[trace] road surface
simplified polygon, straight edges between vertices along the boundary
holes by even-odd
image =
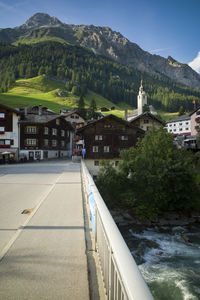
[[[0,165],[0,260],[0,299],[6,300],[41,299],[57,299],[82,300],[89,299],[87,265],[85,241],[83,211],[81,189],[80,165],[66,160],[59,160],[55,161],[30,163],[11,165]],[[24,210],[29,214],[21,214]]]

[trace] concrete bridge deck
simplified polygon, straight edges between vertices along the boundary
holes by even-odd
[[[0,262],[0,299],[7,300],[57,299],[82,300],[89,299],[88,276],[85,239],[83,211],[81,189],[80,166],[81,165],[62,160],[64,161],[58,161],[22,164],[15,165],[0,166],[0,258],[2,258]],[[30,209],[29,214],[20,214],[24,209]]]

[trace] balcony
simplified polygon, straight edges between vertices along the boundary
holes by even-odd
[[[198,126],[195,126],[195,130],[199,132],[200,130],[199,124]]]

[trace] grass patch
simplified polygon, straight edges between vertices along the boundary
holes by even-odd
[[[59,113],[61,109],[71,109],[76,108],[78,103],[79,97],[69,92],[65,89],[65,84],[61,82],[49,79],[44,76],[38,76],[33,78],[17,80],[14,86],[6,93],[0,93],[0,103],[8,106],[14,108],[19,107],[23,107],[26,105],[32,106],[41,104],[58,113]],[[86,108],[89,107],[91,100],[94,98],[97,104],[97,109],[100,110],[100,107],[106,107],[110,109],[113,106],[115,106],[116,110],[108,112],[116,115],[120,117],[124,117],[124,108],[131,108],[123,103],[116,105],[112,103],[112,102],[102,96],[91,91],[90,90],[84,98],[86,106]],[[63,94],[64,92],[64,96],[59,96]]]
[[[19,41],[17,41],[12,44],[17,46],[19,44],[25,44],[30,45],[28,44],[33,44],[49,41],[58,42],[64,44],[70,44],[70,43],[63,39],[58,37],[44,36],[42,37],[35,38],[23,39],[24,38],[17,40]]]
[[[172,112],[174,113],[168,112],[166,112],[159,110],[157,111],[160,116],[161,116],[164,121],[167,121],[171,119],[175,118],[179,116],[178,112]]]

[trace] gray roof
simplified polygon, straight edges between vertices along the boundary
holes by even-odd
[[[23,118],[25,119],[20,120],[19,123],[34,123],[36,124],[41,123],[39,124],[43,123],[47,123],[59,117],[59,115],[38,115],[32,114],[28,114]]]
[[[181,121],[190,120],[190,115],[189,114],[185,114],[185,115],[180,116],[176,118],[172,119],[168,121],[166,121],[167,125],[169,123],[177,122]]]

